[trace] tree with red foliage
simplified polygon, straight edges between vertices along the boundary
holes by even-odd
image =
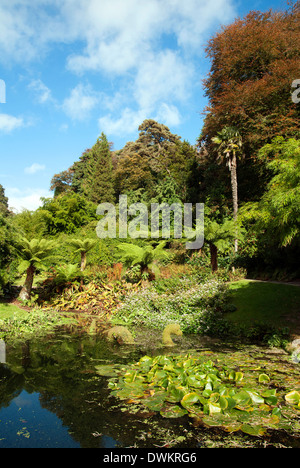
[[[209,100],[209,104],[205,111],[205,121],[199,140],[202,158],[200,162],[208,169],[208,164],[216,165],[217,151],[211,139],[227,126],[237,128],[243,140],[244,162],[240,166],[243,179],[240,185],[242,199],[250,200],[249,183],[252,187],[259,184],[261,189],[257,189],[257,197],[263,193],[264,180],[261,176],[263,168],[257,157],[260,148],[277,136],[290,137],[298,137],[300,133],[299,118],[300,106],[292,101],[292,84],[295,79],[300,78],[299,60],[300,56],[299,44],[300,22],[300,1],[290,2],[287,11],[277,12],[271,10],[267,12],[250,12],[244,19],[238,19],[233,23],[225,27],[210,40],[206,49],[207,55],[211,60],[211,70],[204,82],[205,93]],[[218,171],[220,177],[224,177],[224,172]]]

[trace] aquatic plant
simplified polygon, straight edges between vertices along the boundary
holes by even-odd
[[[299,412],[300,408],[300,399],[299,374],[293,373],[293,368],[285,369],[288,377],[282,377],[283,370],[267,372],[266,366],[261,367],[256,358],[251,359],[242,359],[242,355],[219,354],[214,363],[204,352],[203,355],[145,356],[137,362],[123,369],[117,373],[118,377],[111,378],[108,385],[114,396],[128,403],[129,411],[131,405],[140,405],[151,411],[158,412],[165,418],[178,418],[186,415],[192,418],[195,427],[218,427],[228,432],[240,431],[253,436],[263,436],[268,429],[279,429],[300,434]],[[237,360],[244,363],[237,367]]]

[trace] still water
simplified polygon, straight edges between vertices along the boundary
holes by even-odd
[[[130,362],[135,362],[146,354],[161,354],[170,352],[159,347],[131,346],[121,346],[109,343],[100,337],[81,334],[75,335],[62,332],[41,339],[36,339],[12,345],[6,345],[0,366],[0,448],[114,448],[131,447],[146,448],[168,446],[184,448],[223,446],[225,442],[224,433],[194,430],[187,418],[172,420],[162,418],[158,415],[136,412],[128,412],[120,402],[111,397],[108,387],[108,375],[104,375],[108,365],[119,368]],[[243,435],[238,443],[244,447],[250,447],[254,444],[253,439]],[[286,446],[295,446],[295,441],[286,440]],[[226,434],[228,447],[234,437]],[[176,347],[175,352],[186,351],[182,348]],[[235,439],[231,446],[238,444]],[[185,343],[187,348],[192,343]]]
[[[107,378],[97,374],[97,366],[116,364],[120,365],[141,356],[136,350],[128,349],[121,350],[117,345],[109,346],[106,341],[86,335],[77,335],[60,334],[41,340],[33,340],[12,346],[6,345],[6,363],[0,364],[0,448],[68,448],[99,447],[108,448],[121,447],[130,444],[130,439],[126,434],[126,421],[116,421],[112,402],[107,387]]]

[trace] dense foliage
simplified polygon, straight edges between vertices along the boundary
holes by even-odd
[[[124,242],[117,239],[98,239],[95,230],[99,217],[96,212],[97,205],[102,202],[114,203],[118,212],[119,195],[128,195],[128,204],[142,202],[149,208],[152,203],[163,204],[205,203],[205,243],[202,251],[202,280],[207,273],[208,265],[216,275],[220,266],[228,272],[242,267],[250,275],[265,275],[270,278],[297,277],[300,271],[297,260],[300,252],[299,219],[299,105],[291,101],[292,83],[296,78],[299,67],[299,1],[290,2],[286,11],[252,12],[220,30],[207,44],[206,51],[211,63],[211,69],[203,83],[208,102],[204,123],[197,145],[184,141],[163,124],[149,118],[140,124],[137,141],[128,142],[119,150],[114,150],[103,131],[92,147],[87,149],[71,166],[52,178],[51,185],[55,197],[42,200],[42,206],[34,212],[25,210],[15,216],[9,211],[4,189],[0,184],[0,246],[1,252],[0,267],[2,283],[9,281],[15,268],[16,256],[15,241],[23,237],[30,241],[43,239],[56,242],[55,257],[46,259],[45,266],[50,272],[65,270],[67,275],[78,264],[85,273],[84,277],[96,282],[105,276],[105,268],[124,261],[123,276],[131,282],[154,278],[154,268],[159,279],[160,264],[175,263],[190,264],[193,253],[185,250],[182,241],[172,239],[172,216],[170,239],[158,238],[154,244],[143,238]],[[162,239],[167,242],[162,250],[166,258],[155,259],[152,255]]]

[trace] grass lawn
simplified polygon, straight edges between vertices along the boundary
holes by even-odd
[[[26,311],[23,310],[16,306],[15,305],[3,302],[0,302],[0,320],[1,320],[13,317],[16,314],[22,316],[26,314]]]
[[[272,323],[274,326],[294,328],[300,330],[300,287],[289,285],[242,280],[230,284],[230,288],[232,295],[232,302],[237,308],[237,310],[227,315],[228,319],[234,322],[245,324],[256,322]]]

